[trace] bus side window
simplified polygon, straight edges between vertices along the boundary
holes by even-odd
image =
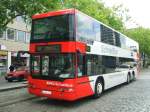
[[[87,75],[91,75],[91,70],[92,72],[91,68],[93,68],[91,66],[92,64],[90,59],[85,60],[87,61],[86,66],[87,64]]]
[[[88,76],[97,75],[99,75],[105,72],[104,67],[102,65],[102,57],[97,55],[88,55],[87,54],[86,59],[85,63],[86,61],[85,67],[86,65],[85,69],[86,68],[85,70]]]
[[[92,59],[92,55],[86,55],[86,72],[88,76],[94,75],[94,68],[93,63],[94,63]]]

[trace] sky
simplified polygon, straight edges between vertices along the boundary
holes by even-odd
[[[129,13],[128,13],[131,18],[131,20],[125,24],[127,28],[134,28],[140,26],[147,28],[150,28],[150,0],[101,0],[107,5],[105,6],[113,7],[111,6],[116,5],[123,4],[124,7],[128,9],[129,9]]]

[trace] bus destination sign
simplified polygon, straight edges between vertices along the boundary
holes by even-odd
[[[60,45],[41,45],[36,47],[36,52],[49,53],[56,53],[61,52]]]

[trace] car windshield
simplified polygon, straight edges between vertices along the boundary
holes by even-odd
[[[70,78],[74,78],[75,74],[75,70],[73,69],[75,69],[74,64],[75,66],[75,56],[72,54],[60,54],[56,53],[58,54],[41,55],[37,55],[31,56],[31,64],[32,68],[31,69],[31,73],[33,78],[46,79],[61,79]]]

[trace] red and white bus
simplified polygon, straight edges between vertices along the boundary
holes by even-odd
[[[28,87],[29,93],[33,94],[37,96],[46,97],[53,99],[65,100],[72,101],[88,96],[100,97],[101,93],[105,90],[115,86],[126,82],[128,83],[135,79],[137,75],[136,62],[138,59],[137,55],[139,48],[138,43],[115,30],[102,23],[91,17],[75,9],[68,9],[64,10],[56,11],[35,15],[33,16],[31,36],[30,45],[30,51],[31,57],[30,61],[31,69],[30,75],[28,79]]]

